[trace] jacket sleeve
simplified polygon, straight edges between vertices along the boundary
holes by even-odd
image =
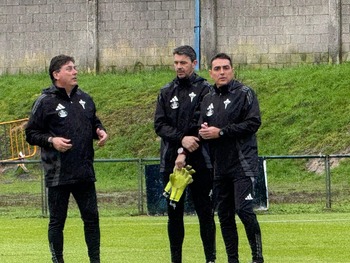
[[[42,100],[43,98],[41,95],[34,104],[32,108],[32,111],[28,122],[25,129],[26,139],[27,142],[31,145],[36,145],[42,147],[50,147],[51,143],[48,142],[48,137],[52,136],[49,132],[47,127],[45,125],[45,120]]]
[[[172,126],[166,115],[164,99],[163,98],[162,94],[161,92],[158,96],[155,114],[154,119],[154,127],[156,134],[162,138],[163,139],[169,141],[177,142],[181,140],[184,136],[183,132],[179,131],[176,127]]]
[[[97,115],[96,114],[96,107],[94,102],[92,98],[92,97],[89,96],[89,100],[90,99],[93,106],[93,116],[92,125],[91,125],[93,130],[92,131],[93,139],[99,139],[97,132],[97,130],[98,128],[107,132],[101,121]]]
[[[259,105],[258,100],[253,90],[247,87],[242,87],[242,96],[244,96],[243,106],[240,118],[237,122],[230,124],[222,129],[225,135],[229,137],[243,137],[251,135],[257,132],[261,124],[261,118]]]
[[[97,131],[98,128],[105,131],[106,132],[107,132],[99,118],[96,116],[96,112],[94,118],[94,123],[93,128],[94,126],[93,134],[93,138],[95,139],[99,139],[99,138],[96,131]]]

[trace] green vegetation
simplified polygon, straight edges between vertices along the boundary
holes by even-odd
[[[240,68],[236,70],[237,78],[255,90],[259,98],[263,123],[258,133],[260,156],[339,154],[345,154],[349,152],[350,139],[349,104],[347,99],[350,85],[350,63],[339,65],[304,66],[280,69],[252,69]],[[81,88],[92,95],[96,103],[99,116],[107,128],[110,138],[106,146],[102,148],[96,148],[96,159],[145,158],[159,157],[159,140],[153,130],[153,116],[159,89],[176,76],[172,70],[129,73],[111,73],[98,75],[79,73],[79,83]],[[321,204],[315,213],[325,208],[325,180],[322,160],[308,159],[297,160],[268,160],[268,179],[271,203],[279,202],[290,205],[290,211],[310,211],[309,203]],[[10,75],[0,76],[0,122],[26,118],[29,114],[33,103],[43,89],[51,84],[47,73],[29,75]],[[137,191],[138,165],[133,163],[96,164],[99,191],[103,193],[114,191]],[[337,202],[332,208],[336,211],[348,211],[349,205],[348,197],[350,190],[350,160],[344,159],[338,164],[339,159],[334,160],[332,168],[332,199]],[[22,184],[19,180],[11,179],[12,173],[0,177],[1,193],[12,193],[38,191],[40,186],[33,187],[29,184]],[[282,212],[289,211],[283,205],[270,211]],[[207,70],[198,73],[211,81]],[[40,178],[40,170],[34,178]],[[293,204],[298,200],[304,204]]]
[[[259,141],[260,155],[313,154],[322,154],[345,153],[350,143],[349,123],[347,112],[350,108],[350,104],[346,100],[350,83],[350,64],[345,63],[341,65],[302,66],[293,68],[252,70],[246,69],[240,69],[236,70],[237,78],[253,88],[258,96],[262,113],[263,123],[258,135]],[[97,105],[98,114],[105,124],[110,135],[109,144],[104,148],[97,150],[97,158],[113,158],[158,157],[158,150],[159,142],[153,130],[153,116],[157,95],[161,87],[174,77],[174,72],[170,70],[150,71],[134,73],[121,73],[96,75],[80,73],[79,78],[80,87],[92,95]],[[48,74],[35,74],[33,75],[8,75],[0,77],[0,121],[8,121],[27,117],[30,111],[32,103],[40,93],[41,89],[46,87],[50,84]],[[204,71],[199,73],[210,80],[208,72]]]
[[[296,154],[329,154],[346,152],[350,141],[349,129],[350,125],[347,112],[350,106],[346,98],[348,94],[350,65],[345,63],[344,65],[308,66],[278,70],[253,71],[245,72],[246,81],[254,87],[260,99],[263,118],[263,125],[259,133],[261,155]]]

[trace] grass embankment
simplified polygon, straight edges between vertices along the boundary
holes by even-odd
[[[311,154],[328,154],[346,152],[350,141],[348,114],[350,107],[347,99],[350,85],[350,64],[336,65],[304,66],[294,68],[254,70],[237,69],[237,78],[253,88],[258,96],[262,113],[263,124],[258,134],[260,155]],[[169,70],[137,73],[123,73],[94,75],[79,73],[79,83],[82,88],[94,97],[99,115],[107,128],[110,135],[110,141],[105,147],[97,151],[98,157],[107,158],[150,157],[158,157],[158,140],[153,130],[153,116],[156,98],[160,88],[174,77],[174,72]],[[45,74],[28,75],[0,76],[0,121],[7,121],[27,117],[29,113],[33,102],[44,88],[49,85],[49,77]],[[211,81],[207,72],[199,72]]]
[[[348,97],[350,82],[350,64],[335,65],[304,66],[282,69],[267,69],[259,70],[237,69],[237,78],[255,90],[259,98],[263,123],[258,133],[260,156],[282,155],[329,154],[348,153],[350,142],[349,102]],[[96,158],[146,158],[159,156],[159,140],[153,130],[153,117],[157,95],[160,88],[174,77],[174,72],[170,70],[150,72],[103,74],[99,75],[79,74],[79,85],[95,99],[99,116],[107,128],[110,138],[107,146],[96,150]],[[50,84],[48,74],[0,76],[0,122],[24,118],[28,116],[33,102],[44,88]],[[324,177],[313,171],[324,164],[305,160],[270,161],[268,167],[269,182],[271,191],[276,192],[273,188],[282,187],[277,193],[289,191],[293,193],[301,189],[304,193],[310,191],[317,192],[324,191]],[[130,186],[131,174],[137,171],[128,164],[103,166],[99,174],[99,186],[106,191]],[[348,177],[350,169],[349,161],[344,160],[341,165],[332,169],[332,183],[341,192],[348,191],[350,183]],[[116,184],[111,182],[111,175],[122,175],[126,178]],[[207,71],[198,73],[211,81]],[[281,189],[286,185],[286,189]]]

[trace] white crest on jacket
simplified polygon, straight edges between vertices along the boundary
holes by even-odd
[[[198,96],[193,92],[189,94],[190,99],[191,97],[191,103],[193,101],[194,97]]]
[[[227,107],[231,102],[229,99],[227,99],[223,102],[225,105],[225,110]]]
[[[56,111],[58,111],[58,116],[62,118],[66,117],[68,114],[68,112],[64,110],[66,108],[61,104],[59,103],[56,108]]]
[[[170,107],[173,109],[177,109],[179,106],[178,99],[175,95],[170,101]]]
[[[208,116],[212,116],[214,113],[214,107],[212,102],[209,106],[208,106],[206,115]]]
[[[79,102],[83,108],[84,110],[85,108],[85,106],[86,102],[81,99],[80,100]]]

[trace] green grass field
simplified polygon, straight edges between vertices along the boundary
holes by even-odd
[[[259,215],[263,238],[265,262],[270,263],[328,263],[349,262],[350,256],[349,246],[350,242],[349,230],[350,224],[350,213],[338,213],[308,214],[304,213],[291,215]],[[141,216],[139,217],[101,217],[101,261],[107,263],[152,263],[156,262],[161,263],[170,262],[169,255],[168,241],[166,231],[167,217],[157,217]],[[0,263],[45,263],[50,262],[50,257],[47,240],[47,218],[33,218],[9,219],[0,218],[1,231],[0,240]],[[81,263],[88,262],[81,221],[77,216],[67,218],[65,233],[65,258],[67,263]],[[183,255],[183,263],[205,263],[204,255],[199,236],[197,217],[193,216],[185,216],[186,232]],[[242,263],[250,262],[250,254],[246,238],[244,234],[243,226],[238,219],[238,226],[240,237],[240,259]],[[217,223],[217,263],[223,263],[227,262],[219,225]]]

